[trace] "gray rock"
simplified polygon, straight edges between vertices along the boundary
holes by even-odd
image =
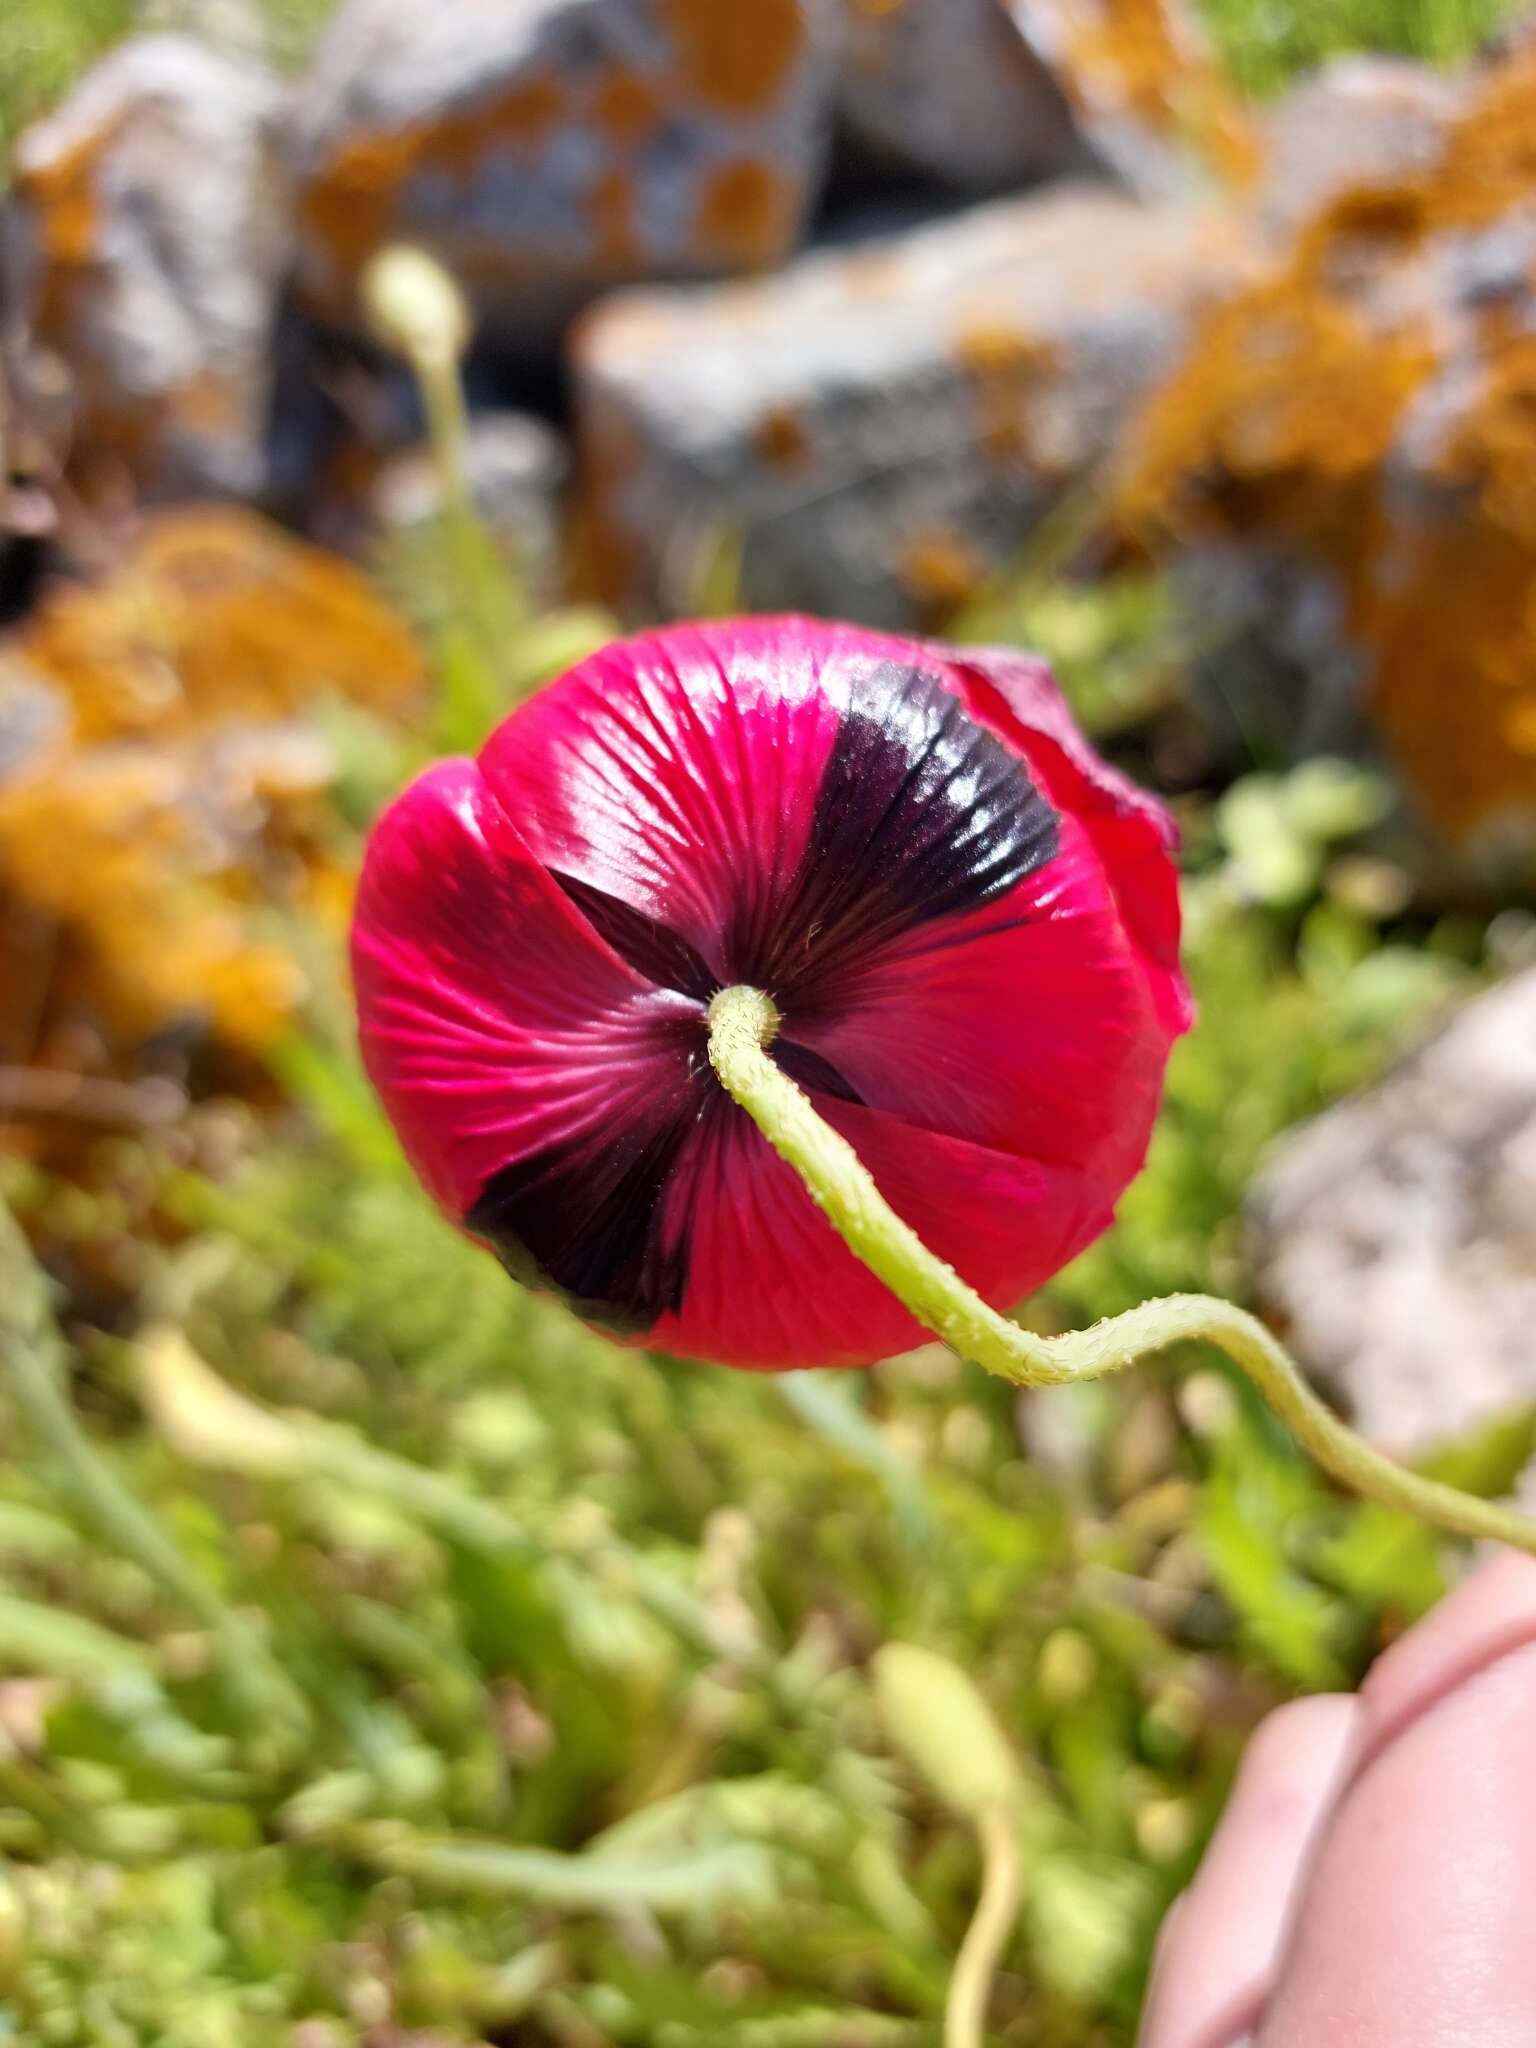
[[[847,24],[839,103],[851,134],[877,157],[969,189],[1002,189],[1066,171],[1090,172],[1099,166],[1076,126],[1067,97],[1036,57],[999,0],[906,0],[906,5],[870,7],[861,0],[844,0]]]
[[[628,608],[691,608],[702,564],[725,548],[741,551],[740,602],[753,607],[803,607],[897,628],[930,622],[1012,558],[1040,518],[1108,453],[1128,410],[1177,350],[1196,302],[1231,276],[1240,256],[1231,222],[1175,207],[1148,208],[1107,187],[1083,187],[989,205],[866,245],[809,256],[770,280],[721,288],[627,293],[604,301],[579,328],[573,355],[586,504],[605,595]]]
[[[478,514],[513,566],[533,602],[551,602],[559,593],[561,576],[562,498],[570,467],[567,446],[555,431],[539,419],[512,411],[477,415],[471,423],[468,456],[471,489]],[[385,533],[407,537],[436,521],[443,509],[437,466],[430,448],[421,445],[389,460],[376,480],[371,498],[374,521]]]
[[[353,320],[358,272],[379,246],[404,238],[444,259],[499,325],[543,333],[599,287],[655,275],[715,275],[770,264],[792,250],[820,186],[830,117],[836,43],[828,0],[753,0],[751,7],[701,0],[345,0],[320,46],[299,104],[294,140],[300,169],[300,279],[311,307],[335,320]]]
[[[1367,1438],[1402,1456],[1454,1439],[1517,1405],[1536,1400],[1536,968],[1466,1005],[1440,1035],[1371,1091],[1332,1110],[1284,1141],[1250,1196],[1251,1239],[1261,1296],[1308,1371],[1347,1409]]]
[[[263,70],[224,59],[186,39],[166,36],[129,40],[103,59],[54,114],[25,131],[16,148],[3,254],[4,301],[19,349],[42,348],[63,362],[73,379],[76,412],[75,467],[122,465],[144,494],[247,493],[259,488],[277,294],[288,256],[279,87]]]
[[[1277,758],[1317,745],[1353,750],[1370,736],[1393,757],[1418,821],[1483,877],[1536,872],[1536,671],[1530,657],[1530,621],[1536,614],[1536,529],[1523,483],[1536,456],[1531,389],[1536,382],[1536,212],[1521,164],[1536,72],[1529,57],[1466,73],[1453,89],[1398,65],[1335,66],[1301,90],[1279,127],[1289,136],[1271,171],[1271,201],[1301,214],[1269,252],[1256,286],[1219,309],[1126,434],[1111,514],[1196,594],[1189,618],[1231,710],[1222,723]]]
[[[1096,157],[1132,189],[1149,198],[1186,197],[1203,176],[1248,178],[1253,166],[1253,140],[1246,117],[1202,31],[1197,6],[1179,0],[999,0],[1024,42],[1069,103],[1077,130]]]
[[[1333,61],[1297,84],[1268,117],[1264,137],[1265,163],[1256,206],[1264,227],[1276,237],[1288,236],[1331,201],[1354,187],[1395,183],[1432,167],[1466,94],[1460,82],[1405,58],[1358,55]]]
[[[66,738],[70,724],[70,710],[62,693],[18,655],[0,645],[0,786],[36,768]]]
[[[1120,20],[1112,0],[841,0],[847,26],[840,103],[850,134],[879,156],[969,190],[999,190],[1033,180],[1096,173],[1116,176],[1147,197],[1187,193],[1203,158],[1217,165],[1243,124],[1183,0],[1148,0],[1137,23]]]

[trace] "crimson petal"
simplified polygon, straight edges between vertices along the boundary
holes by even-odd
[[[928,1334],[836,1235],[795,1174],[735,1106],[732,1114],[701,1131],[675,1177],[673,1201],[691,1229],[688,1275],[680,1306],[656,1325],[650,1340],[656,1347],[747,1368],[772,1370],[811,1365],[862,1366],[925,1341]],[[900,1119],[825,1096],[812,1096],[819,1113],[851,1143],[896,1211],[993,1306],[1008,1307],[1038,1286],[1104,1228],[1110,1209],[1103,1189],[1067,1167],[1048,1166],[904,1124]]]
[[[657,1215],[669,1165],[691,1120],[720,1095],[707,1071],[701,1007],[646,981],[604,944],[531,854],[472,762],[449,760],[424,775],[382,818],[371,837],[354,926],[353,955],[364,1060],[419,1174],[448,1211],[493,1241],[515,1272],[560,1287],[589,1311],[646,1325],[680,1294],[681,1275],[653,1252]]]

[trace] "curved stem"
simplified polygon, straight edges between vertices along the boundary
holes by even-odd
[[[983,1861],[983,1883],[976,1909],[957,1957],[946,1999],[943,2048],[982,2048],[986,2010],[996,1973],[1019,1912],[1021,1882],[1016,1818],[1006,1807],[991,1807],[979,1814],[976,1825]]]
[[[824,1123],[801,1090],[766,1055],[779,1020],[769,997],[741,986],[719,992],[710,1009],[710,1058],[721,1083],[754,1120],[777,1152],[798,1172],[818,1204],[853,1252],[890,1288],[918,1320],[966,1358],[1019,1386],[1040,1387],[1102,1378],[1176,1342],[1195,1340],[1218,1346],[1249,1377],[1302,1445],[1331,1476],[1359,1494],[1458,1535],[1501,1541],[1536,1555],[1536,1519],[1410,1472],[1366,1444],[1318,1398],[1282,1345],[1256,1317],[1216,1297],[1182,1295],[1156,1300],[1084,1330],[1049,1339],[1030,1333],[988,1307],[890,1208],[850,1145]]]

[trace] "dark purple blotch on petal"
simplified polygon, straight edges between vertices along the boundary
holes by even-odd
[[[861,1095],[826,1057],[795,1041],[795,1017],[836,1001],[837,984],[891,939],[999,901],[1057,852],[1059,820],[1018,757],[976,721],[938,675],[884,661],[854,674],[816,797],[804,855],[776,898],[763,894],[756,877],[742,876],[742,901],[724,920],[719,958],[712,964],[672,928],[584,880],[552,870],[553,878],[606,944],[641,975],[696,1002],[697,1017],[670,1020],[679,1086],[644,1128],[615,1128],[599,1145],[552,1149],[511,1163],[488,1182],[466,1219],[516,1277],[555,1288],[587,1319],[634,1335],[681,1306],[688,1273],[688,1223],[666,1214],[666,1189],[688,1142],[708,1118],[744,1115],[712,1082],[706,1056],[707,1005],[719,987],[746,982],[772,995],[784,1019],[772,1052],[780,1068],[810,1092],[859,1105]]]
[[[689,1057],[682,1100],[643,1126],[616,1124],[597,1146],[554,1147],[513,1162],[492,1177],[465,1220],[471,1231],[488,1241],[510,1274],[521,1282],[554,1288],[583,1318],[622,1334],[640,1333],[681,1305],[687,1274],[687,1230],[683,1227],[670,1244],[664,1240],[664,1198],[670,1178],[691,1132],[707,1117],[734,1109],[708,1077],[707,1059]]]

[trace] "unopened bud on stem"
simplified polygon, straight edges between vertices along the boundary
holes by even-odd
[[[406,244],[385,248],[369,262],[362,275],[359,298],[376,338],[406,357],[414,366],[456,364],[466,352],[472,331],[472,317],[462,291],[447,270],[425,251]]]
[[[871,1665],[876,1703],[888,1735],[931,1789],[957,1814],[975,1823],[987,1811],[1018,1812],[1025,1804],[1027,1789],[1021,1764],[988,1705],[966,1672],[948,1658],[919,1646],[891,1642],[878,1650]]]

